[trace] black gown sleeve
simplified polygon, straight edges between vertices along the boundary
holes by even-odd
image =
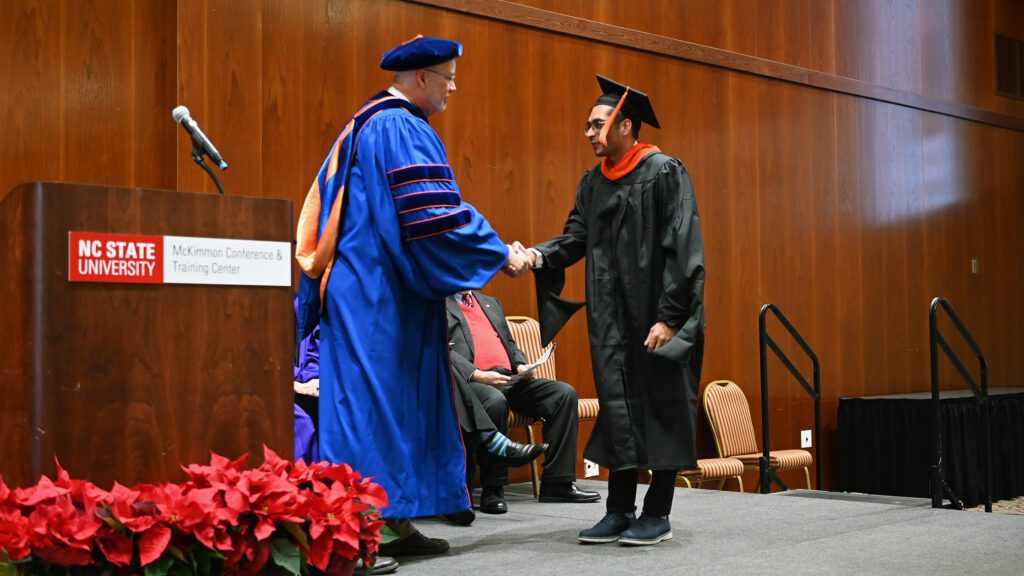
[[[547,346],[558,332],[577,310],[585,306],[585,302],[577,302],[564,299],[560,295],[565,283],[565,269],[578,261],[585,256],[587,244],[587,223],[584,217],[585,211],[583,207],[584,193],[589,186],[591,171],[583,176],[577,190],[574,205],[568,216],[562,234],[533,247],[544,256],[543,266],[534,271],[542,346]]]
[[[657,319],[680,329],[675,337],[654,353],[657,355],[680,362],[686,361],[693,346],[704,338],[705,319],[704,302],[705,267],[704,251],[699,217],[691,180],[683,165],[676,160],[667,163],[658,177],[657,190],[660,213],[660,240],[664,256],[663,283],[663,292],[658,302]]]

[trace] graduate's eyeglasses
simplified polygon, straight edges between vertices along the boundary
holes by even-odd
[[[440,76],[445,79],[446,82],[451,85],[454,85],[456,77],[454,74],[450,75],[428,68],[424,68],[424,70]]]
[[[591,131],[600,132],[604,126],[606,122],[601,119],[586,123],[583,128],[583,134],[588,135]]]

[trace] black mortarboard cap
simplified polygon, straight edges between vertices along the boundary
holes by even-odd
[[[461,43],[451,40],[438,38],[424,37],[419,35],[390,50],[383,55],[380,66],[383,70],[394,71],[404,71],[420,69],[450,61],[461,56],[463,51]]]
[[[608,105],[616,108],[625,93],[626,96],[619,113],[624,117],[647,124],[655,128],[660,128],[660,126],[649,98],[646,94],[598,74],[597,78],[602,94],[595,104]]]

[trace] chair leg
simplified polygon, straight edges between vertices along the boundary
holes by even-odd
[[[539,467],[536,458],[530,462],[530,466],[533,489],[535,498],[539,498],[540,490]],[[533,444],[535,443],[535,438],[532,424],[526,427],[528,443]]]
[[[740,475],[738,475],[734,477],[737,481],[740,494],[744,492],[744,488],[742,478]]]
[[[689,479],[685,476],[679,476],[684,482],[685,483],[687,488],[692,488],[692,485]]]
[[[808,491],[812,489],[810,476],[809,473],[809,469],[808,467],[804,467],[805,476],[806,478]]]
[[[725,483],[727,479],[725,478],[721,478],[723,479],[720,479],[716,487],[716,490],[722,490],[724,487]]]

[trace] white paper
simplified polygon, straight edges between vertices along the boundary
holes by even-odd
[[[507,385],[515,384],[534,371],[540,366],[546,363],[552,355],[557,345],[556,343],[553,343],[549,349],[534,363],[526,366],[527,367],[520,372],[510,377]]]

